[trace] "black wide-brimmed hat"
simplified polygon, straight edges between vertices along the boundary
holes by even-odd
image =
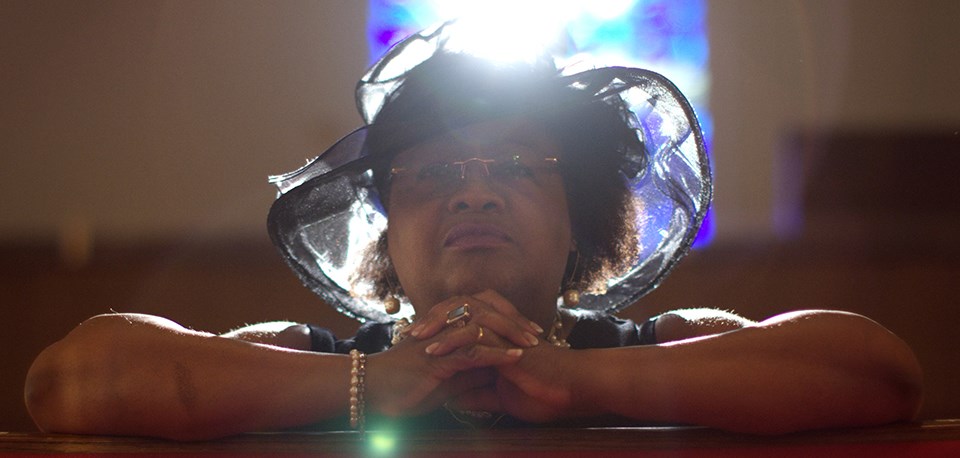
[[[526,64],[536,68],[549,67],[549,77],[527,79],[511,76],[505,96],[476,102],[470,116],[445,116],[443,126],[448,129],[506,114],[522,114],[524,110],[551,111],[572,110],[585,103],[605,103],[627,108],[626,120],[642,143],[641,151],[628,152],[621,162],[620,173],[642,207],[639,225],[639,255],[625,275],[609,280],[605,294],[583,294],[577,308],[611,313],[628,306],[657,286],[688,251],[700,227],[711,200],[712,180],[701,129],[690,103],[667,78],[646,69],[622,67],[604,67],[575,71],[558,64],[558,57],[546,52]],[[366,124],[343,138],[299,170],[269,178],[279,189],[279,195],[269,211],[268,234],[287,262],[307,287],[340,312],[360,320],[389,321],[414,314],[411,304],[404,303],[399,315],[387,316],[381,303],[369,297],[374,286],[354,278],[369,247],[378,240],[388,221],[377,185],[383,182],[375,172],[387,157],[369,145],[368,133],[377,127],[378,116],[403,87],[407,78],[418,66],[440,55],[471,53],[458,38],[457,23],[445,23],[405,38],[380,59],[357,84],[357,104]],[[437,113],[422,113],[435,121],[427,123],[414,118],[402,123],[407,135],[406,147],[439,132],[426,132],[428,125],[436,126]],[[523,99],[523,87],[533,85],[563,88],[565,96]]]

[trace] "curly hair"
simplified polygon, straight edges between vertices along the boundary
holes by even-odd
[[[561,290],[575,288],[588,293],[600,294],[606,290],[607,281],[624,274],[633,266],[639,253],[638,216],[640,206],[621,171],[629,157],[645,166],[646,156],[643,143],[632,126],[632,115],[618,96],[608,96],[601,100],[586,91],[559,84],[556,70],[531,67],[494,67],[470,57],[456,54],[437,54],[408,72],[397,90],[391,94],[369,130],[367,144],[371,154],[381,158],[373,168],[374,181],[385,210],[389,213],[389,163],[397,153],[444,131],[489,119],[518,115],[540,121],[560,146],[559,163],[568,203],[572,234],[576,245],[568,260]],[[385,231],[366,251],[362,268],[355,274],[354,281],[363,280],[373,284],[372,296],[404,295],[388,253],[387,239]]]

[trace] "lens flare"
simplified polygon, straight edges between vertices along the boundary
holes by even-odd
[[[395,435],[389,432],[380,431],[378,432],[369,433],[369,440],[370,452],[375,456],[388,456],[395,452],[396,444],[396,439]]]

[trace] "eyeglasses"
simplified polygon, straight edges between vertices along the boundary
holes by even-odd
[[[390,169],[392,185],[403,190],[431,194],[441,194],[449,192],[456,188],[460,182],[466,179],[470,169],[478,171],[481,175],[499,183],[513,185],[533,180],[540,171],[558,168],[558,158],[532,155],[513,155],[507,158],[499,159],[475,157],[463,160],[448,162],[439,161],[422,164],[414,163],[403,167],[397,166]]]

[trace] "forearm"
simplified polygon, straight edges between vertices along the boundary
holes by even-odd
[[[196,439],[222,436],[247,431],[282,428],[340,415],[347,411],[349,360],[347,356],[314,354],[249,343],[186,330],[164,320],[140,316],[126,317],[117,315],[98,317],[87,321],[63,340],[47,349],[39,356],[28,374],[26,393],[28,407],[40,427],[49,431],[78,433],[146,435],[182,439]]]
[[[588,402],[601,406],[604,411],[645,420],[697,424],[738,431],[772,433],[827,427],[877,424],[912,418],[918,408],[920,397],[920,370],[913,355],[904,343],[872,321],[851,314],[819,312],[778,317],[738,331],[665,345],[589,351],[581,359],[597,372],[580,380],[582,392],[595,394]]]

